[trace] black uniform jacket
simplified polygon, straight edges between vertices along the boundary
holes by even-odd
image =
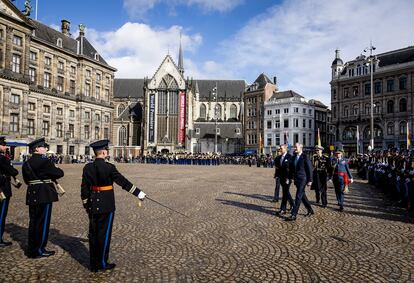
[[[101,158],[96,158],[94,162],[86,164],[83,170],[81,189],[81,198],[85,207],[89,213],[95,214],[106,213],[115,211],[115,204],[114,189],[98,191],[92,189],[94,187],[102,187],[113,186],[114,182],[120,186],[125,190],[138,197],[140,190],[129,181],[116,169],[115,165],[107,162]]]
[[[0,154],[0,189],[5,195],[8,198],[12,196],[11,185],[10,180],[11,182],[11,176],[13,176],[14,177],[18,175],[18,171],[12,166],[10,161],[4,154]]]
[[[283,155],[277,156],[275,159],[275,176],[280,178],[281,179],[285,180],[289,178],[290,163],[291,155],[288,153],[286,153],[281,165],[281,160]]]
[[[23,177],[24,181],[28,186],[26,198],[26,205],[34,205],[47,203],[54,202],[58,201],[58,196],[55,189],[55,185],[53,182],[49,182],[46,180],[56,180],[64,176],[64,172],[48,159],[47,156],[39,154],[33,154],[31,158],[23,164],[22,169]],[[30,181],[34,181],[37,182],[37,180],[44,180],[46,183],[39,182],[36,184],[30,184]],[[29,169],[28,164],[29,163],[32,170]]]
[[[294,183],[297,185],[305,183],[312,182],[313,179],[312,172],[313,171],[311,162],[307,155],[303,153],[302,153],[297,161],[295,163],[297,155],[292,156],[290,164],[290,179],[294,179]]]

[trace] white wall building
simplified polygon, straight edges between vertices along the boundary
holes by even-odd
[[[264,126],[264,153],[267,154],[275,150],[276,146],[283,144],[294,145],[294,143],[299,142],[303,144],[305,148],[312,148],[314,145],[314,107],[308,104],[308,102],[302,95],[290,90],[286,91],[276,92],[269,100],[264,103]]]

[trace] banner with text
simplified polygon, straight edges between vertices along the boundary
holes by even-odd
[[[155,94],[150,94],[149,99],[149,135],[148,139],[150,143],[156,142],[155,141]]]
[[[183,145],[185,142],[185,136],[186,110],[186,93],[182,91],[182,92],[179,93],[179,108],[180,106],[179,126],[178,139],[178,143]]]

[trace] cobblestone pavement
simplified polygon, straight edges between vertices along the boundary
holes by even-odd
[[[387,206],[379,193],[361,182],[355,182],[346,198],[345,212],[339,212],[335,204],[333,188],[329,189],[329,208],[314,207],[316,214],[309,218],[302,217],[305,211],[301,210],[297,222],[286,222],[274,215],[275,204],[271,202],[274,184],[273,169],[236,166],[207,167],[160,165],[118,165],[119,169],[150,196],[188,215],[189,220],[146,200],[141,208],[137,204],[137,199],[117,187],[116,192],[117,209],[115,216],[110,256],[110,262],[118,263],[115,270],[93,274],[88,271],[87,217],[80,201],[80,188],[81,165],[67,165],[61,167],[66,171],[62,184],[68,193],[54,204],[48,248],[57,251],[55,256],[42,259],[29,259],[24,256],[28,223],[28,207],[24,204],[25,189],[16,190],[10,204],[6,228],[5,239],[13,241],[13,245],[0,250],[0,282],[239,282],[414,282],[414,221],[402,210]],[[313,192],[308,192],[309,199],[314,200]]]

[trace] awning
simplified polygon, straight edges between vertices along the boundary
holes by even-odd
[[[20,146],[24,146],[24,147],[28,146],[28,144],[23,142],[7,141],[6,144],[8,146],[16,146],[14,147]]]
[[[256,154],[257,152],[257,150],[255,149],[246,149],[245,152],[246,155],[252,154]]]

